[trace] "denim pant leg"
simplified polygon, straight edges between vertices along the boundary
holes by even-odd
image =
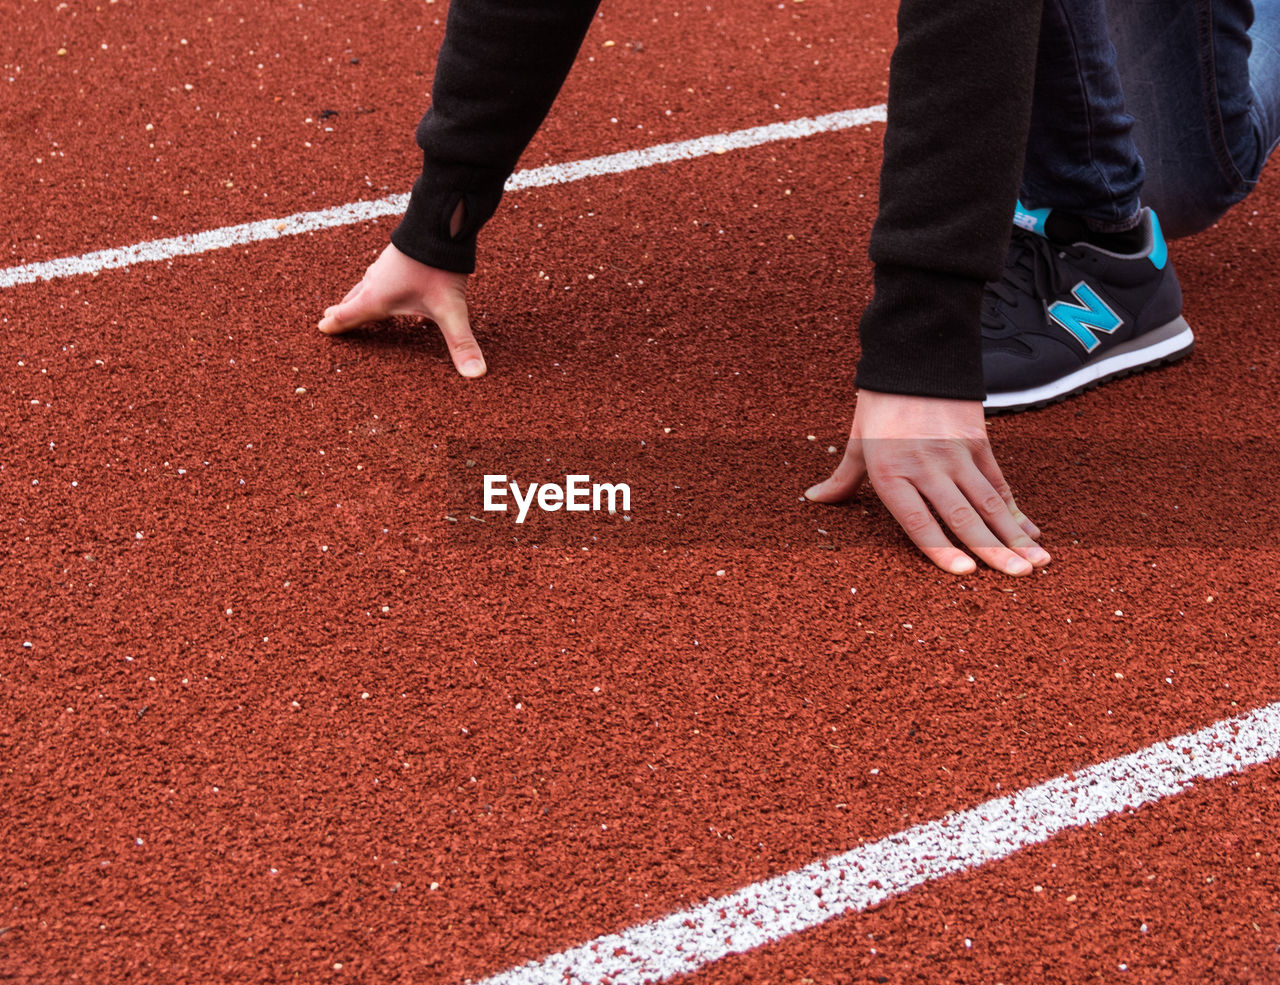
[[[1033,104],[1021,193],[1022,203],[1029,208],[1049,207],[1081,215],[1102,232],[1130,227],[1138,210],[1144,170],[1132,133],[1134,121],[1128,113],[1116,53],[1109,34],[1106,0],[1044,0]],[[1131,0],[1111,0],[1122,5]]]
[[[1127,109],[1135,118],[1134,137],[1147,169],[1141,199],[1158,211],[1166,236],[1184,236],[1205,229],[1252,190],[1270,153],[1280,141],[1280,0],[1111,0],[1108,13]]]

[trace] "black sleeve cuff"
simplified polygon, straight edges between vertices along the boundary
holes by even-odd
[[[479,174],[483,187],[476,187],[477,175],[439,174],[433,169],[424,171],[414,184],[405,215],[391,236],[392,243],[404,254],[422,263],[447,271],[469,274],[475,271],[478,230],[493,216],[502,197],[504,177],[496,174]],[[462,227],[456,237],[450,235],[451,218],[460,201],[464,206]]]
[[[980,317],[984,281],[965,276],[879,263],[875,269],[875,293],[860,322],[861,357],[855,382],[859,388],[899,394],[980,401],[986,397],[982,371]]]
[[[442,190],[434,194],[424,189],[421,177],[415,183],[405,215],[391,235],[391,241],[400,251],[415,260],[439,269],[466,274],[474,272],[476,261],[476,234],[455,239],[449,237],[449,221],[460,197],[456,192],[451,196]]]

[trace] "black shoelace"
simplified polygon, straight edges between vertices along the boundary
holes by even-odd
[[[1057,254],[1070,253],[1070,247],[1052,243],[1040,235],[1016,229],[1011,238],[1007,260],[1001,280],[987,284],[982,307],[981,326],[984,337],[992,338],[1005,337],[1017,333],[1016,325],[1000,316],[1001,305],[1016,309],[1023,300],[1038,301],[1061,294],[1072,286],[1064,283],[1062,267],[1055,262]]]

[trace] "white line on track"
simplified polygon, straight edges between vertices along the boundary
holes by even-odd
[[[399,194],[379,200],[356,202],[327,209],[248,223],[14,267],[0,269],[0,289],[43,280],[47,281],[165,260],[363,222],[382,217],[403,215],[408,203],[408,194]],[[505,186],[510,191],[562,184],[608,174],[615,174],[779,141],[796,139],[886,121],[886,108],[884,104],[762,126],[577,161],[524,170],[513,174]]]
[[[1082,827],[1180,793],[1198,782],[1219,778],[1280,757],[1280,702],[1239,717],[1230,719],[931,822],[921,824],[846,853],[758,883],[689,909],[600,938],[485,979],[480,985],[644,985],[690,973],[724,957],[768,945],[846,914],[859,912],[920,885],[1006,857],[1069,829]]]

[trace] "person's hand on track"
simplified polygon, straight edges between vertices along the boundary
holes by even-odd
[[[430,319],[439,326],[458,372],[465,377],[476,378],[485,375],[486,366],[482,353],[470,329],[465,293],[467,275],[446,271],[425,265],[403,254],[393,245],[388,245],[341,302],[327,308],[318,326],[320,332],[330,335],[341,334],[368,323],[383,320],[393,316],[415,316]]]
[[[866,479],[915,544],[936,566],[956,575],[975,571],[974,560],[952,544],[930,510],[937,512],[959,541],[990,567],[1012,575],[1026,575],[1050,562],[1050,555],[1035,542],[1041,531],[1020,511],[991,451],[981,402],[910,396],[859,390],[850,436],[843,458],[832,475],[804,493],[812,502],[837,503],[853,497]]]

